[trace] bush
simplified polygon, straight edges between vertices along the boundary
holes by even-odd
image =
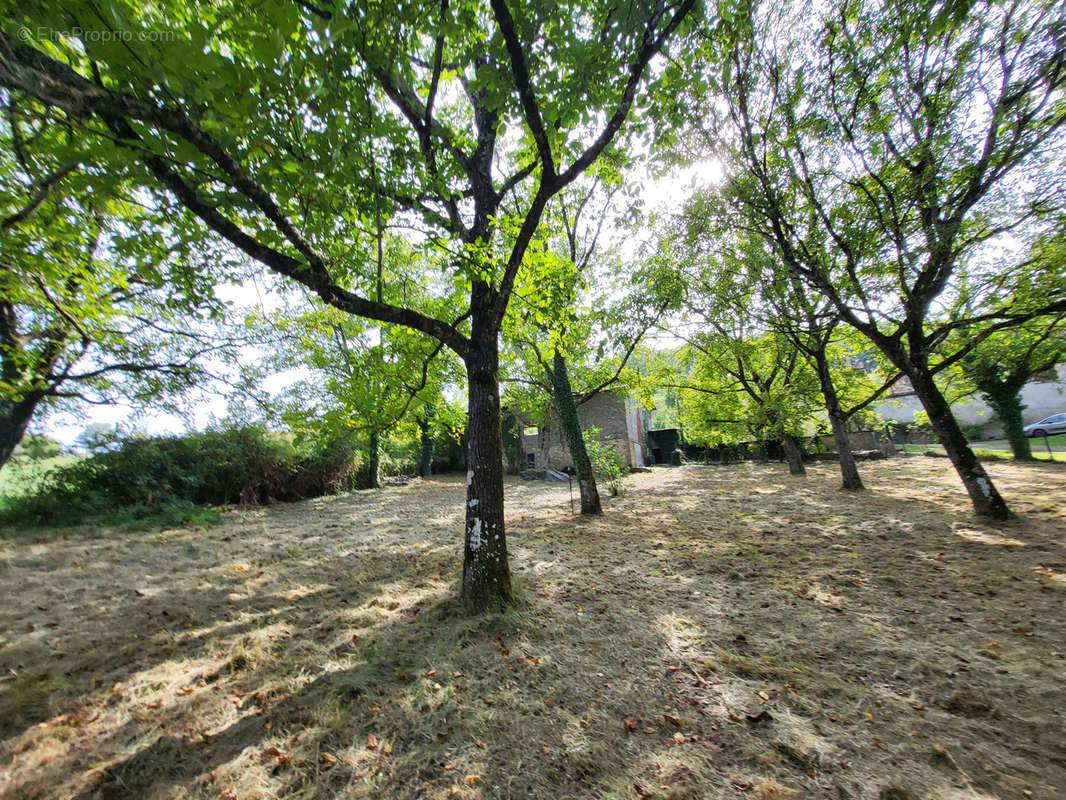
[[[285,437],[267,430],[265,426],[256,425],[168,437],[126,437],[116,447],[47,472],[34,492],[11,504],[0,516],[0,524],[56,525],[95,519],[111,522],[129,520],[175,524],[202,516],[201,506],[256,505],[281,500],[297,500],[354,488],[359,469],[358,451],[349,443],[307,444],[297,448]]]
[[[23,459],[33,461],[39,461],[54,458],[60,455],[62,449],[60,443],[40,434],[27,434],[15,449],[12,455],[12,459]]]
[[[598,481],[604,485],[612,496],[620,496],[622,489],[622,479],[626,473],[625,464],[620,454],[612,447],[599,441],[596,437],[599,428],[591,428],[583,432],[587,452],[595,475]]]

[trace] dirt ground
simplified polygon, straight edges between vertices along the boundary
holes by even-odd
[[[508,483],[508,539],[522,603],[511,612],[471,620],[457,604],[464,483],[460,476],[417,481],[407,486],[232,514],[210,529],[0,541],[0,794],[5,798],[874,798],[1066,798],[1066,468],[992,463],[988,469],[1021,518],[997,529],[976,520],[947,460],[915,456],[860,466],[870,489],[853,497],[840,492],[833,464],[815,464],[806,478],[791,478],[782,465],[662,468],[628,477],[624,496],[610,501],[602,518],[588,521],[571,517],[566,486]]]

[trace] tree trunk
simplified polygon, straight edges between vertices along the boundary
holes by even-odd
[[[801,452],[793,437],[787,433],[781,432],[780,437],[781,443],[789,466],[790,474],[799,475],[806,475]]]
[[[488,313],[475,311],[469,348],[466,360],[469,399],[467,427],[468,453],[466,526],[462,592],[463,603],[469,613],[480,613],[493,604],[508,603],[512,598],[511,581],[508,563],[504,521],[503,452],[498,374],[498,347],[497,332],[486,317]]]
[[[15,449],[24,437],[29,424],[41,398],[38,396],[30,395],[19,401],[6,401],[0,402],[0,470],[5,466],[10,459]]]
[[[975,511],[978,515],[1002,520],[1010,517],[1011,513],[981,464],[971,449],[946,400],[931,376],[921,369],[912,369],[907,373],[915,392],[922,404],[939,439],[971,498]]]
[[[853,491],[859,491],[865,488],[857,469],[857,464],[852,451],[850,439],[847,429],[847,424],[838,410],[836,414],[830,413],[829,417],[833,432],[834,440],[837,450],[842,479],[842,489]]]
[[[858,472],[856,462],[852,452],[845,415],[841,409],[824,350],[815,354],[816,368],[828,418],[831,424],[842,477],[842,488],[846,490],[863,490],[864,486]]]
[[[602,514],[601,502],[592,467],[579,421],[578,411],[568,374],[565,358],[556,349],[553,359],[552,383],[555,405],[567,442],[579,484],[581,504],[581,513],[592,515]]]
[[[432,469],[432,465],[434,449],[434,443],[433,439],[430,435],[430,423],[428,418],[424,415],[419,415],[417,422],[420,432],[420,453],[419,472],[420,476],[424,478],[430,476]]]
[[[1023,383],[1001,382],[993,385],[989,384],[979,386],[985,399],[1002,422],[1005,436],[1008,440],[1015,460],[1032,461],[1033,457],[1029,440],[1023,430],[1023,413],[1025,406],[1021,401],[1020,393]]]
[[[378,432],[375,431],[370,434],[369,441],[367,488],[372,489],[376,489],[381,488],[380,473],[380,438]]]

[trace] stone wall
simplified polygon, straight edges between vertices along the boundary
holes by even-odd
[[[1031,381],[1022,388],[1021,399],[1026,408],[1022,415],[1024,424],[1030,424],[1052,414],[1066,412],[1066,364],[1056,368],[1056,379],[1052,381],[1038,380]],[[1003,430],[990,407],[977,396],[953,404],[952,409],[960,424],[981,426],[982,430],[979,439],[999,438],[1003,437]],[[889,422],[913,423],[915,413],[922,410],[922,405],[914,394],[904,394],[874,404],[871,408]]]
[[[578,406],[579,421],[583,430],[595,427],[599,429],[598,440],[613,447],[622,457],[626,466],[643,466],[636,461],[642,454],[634,449],[635,444],[639,449],[643,435],[640,422],[639,405],[631,399],[624,399],[611,392],[602,392]],[[561,424],[553,411],[549,420],[537,426],[526,420],[523,427],[522,444],[525,460],[523,468],[564,470],[573,466]],[[529,453],[534,453],[534,463],[529,463]],[[534,426],[537,431],[534,435],[526,432]]]
[[[861,431],[850,431],[849,435],[852,450],[871,450],[880,448],[880,438],[883,434],[867,430]],[[825,434],[820,436],[822,443],[826,449],[832,452],[836,452],[836,443],[832,434]]]

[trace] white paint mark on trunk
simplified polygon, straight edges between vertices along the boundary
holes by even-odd
[[[472,483],[472,482],[474,475],[474,471],[472,470],[468,470],[467,475],[467,484],[469,487]]]
[[[482,532],[482,521],[478,518],[474,518],[471,533],[469,546],[470,546],[471,551],[477,551],[483,543],[481,532]]]
[[[983,496],[988,500],[992,499],[991,485],[990,481],[984,476],[978,476],[976,482],[981,491]]]
[[[474,498],[468,501],[468,507],[470,508],[474,508],[479,504],[479,500],[476,498]]]

